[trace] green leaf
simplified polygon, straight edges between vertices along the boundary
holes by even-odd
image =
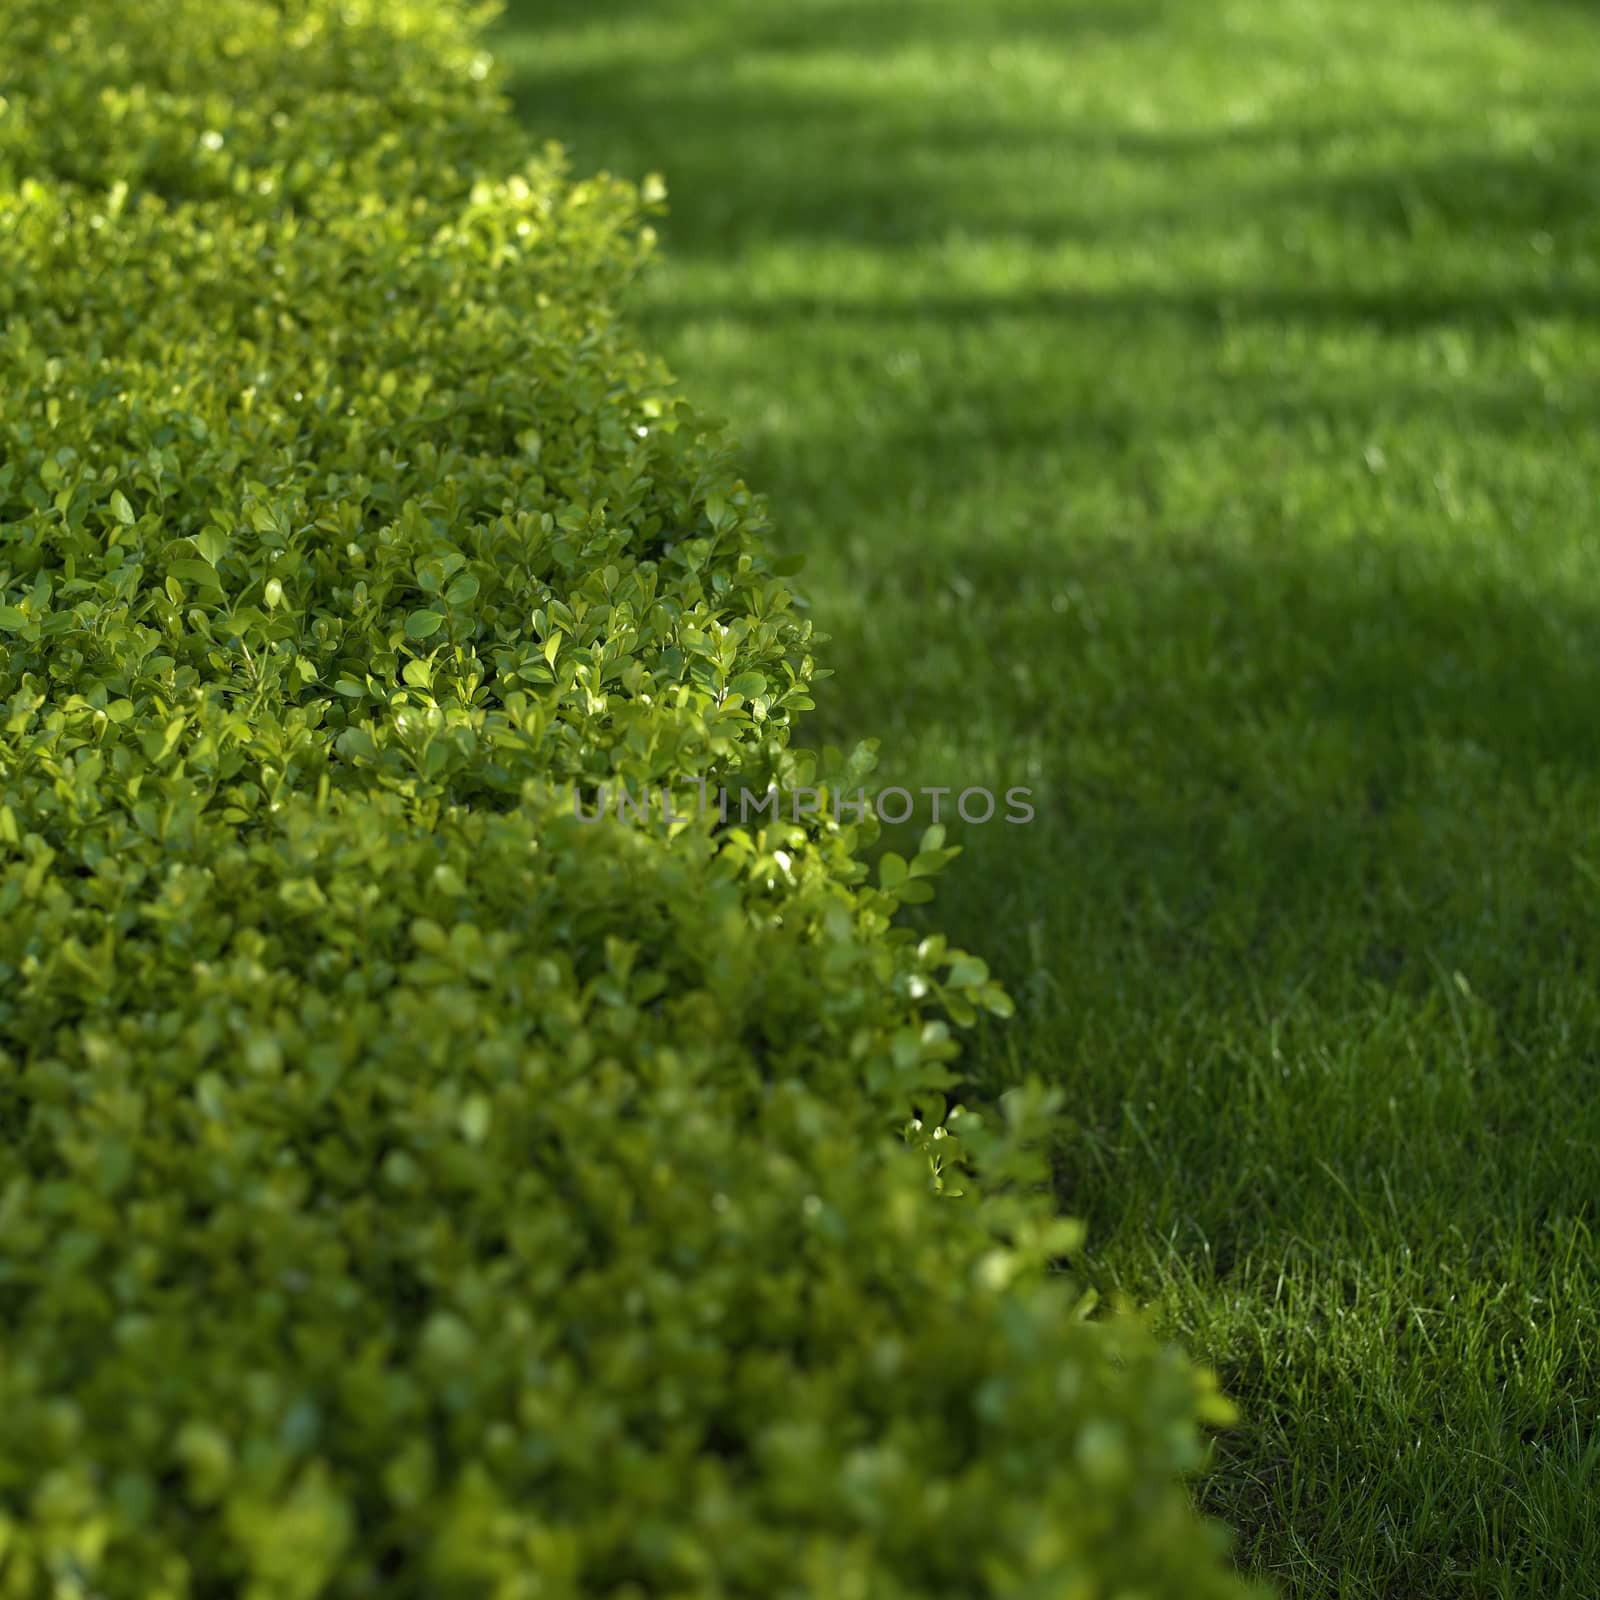
[[[986,983],[989,978],[989,969],[982,960],[964,953],[958,953],[950,964],[944,980],[948,984],[960,987],[975,987]]]
[[[121,490],[115,490],[111,496],[110,501],[112,512],[118,522],[125,526],[133,526],[137,519],[130,501]]]
[[[227,549],[227,537],[216,527],[208,527],[193,538],[194,545],[201,558],[210,565],[215,566]]]
[[[201,588],[221,593],[221,583],[213,566],[201,560],[179,559],[170,563],[168,567],[169,575],[192,583]]]
[[[1015,1015],[1015,1007],[1009,995],[997,985],[987,985],[981,995],[982,1002],[986,1009],[992,1013],[1003,1018],[1009,1018]]]
[[[958,1026],[969,1027],[976,1022],[977,1014],[973,1006],[963,997],[958,994],[947,994],[944,1000],[944,1006],[947,1013]]]
[[[405,631],[408,637],[414,640],[427,639],[443,626],[444,618],[439,612],[428,610],[420,610],[411,613],[405,624]]]

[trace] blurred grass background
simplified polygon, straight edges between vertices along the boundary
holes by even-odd
[[[1600,8],[1554,0],[855,0],[514,0],[494,44],[530,128],[568,143],[578,169],[666,175],[673,209],[638,314],[698,405],[731,420],[831,645],[807,744],[882,738],[881,783],[1034,788],[1035,822],[950,828],[965,850],[924,919],[991,960],[1022,1014],[979,1035],[969,1072],[989,1092],[1032,1070],[1066,1085],[1074,1120],[1057,1160],[1063,1203],[1091,1223],[1092,1273],[1146,1303],[1244,1407],[1197,1497],[1238,1531],[1239,1560],[1295,1597],[1600,1596],[1600,1273],[1593,1232],[1600,1162]]]

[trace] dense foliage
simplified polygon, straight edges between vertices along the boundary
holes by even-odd
[[[0,1478],[0,1597],[322,1596],[1070,1596],[1232,1594],[1179,1483],[1219,1405],[1204,1379],[1127,1319],[1100,1320],[1057,1264],[1076,1236],[1045,1198],[1050,1098],[1026,1089],[989,1117],[946,1107],[957,1028],[1008,1003],[979,960],[894,925],[952,853],[933,829],[914,860],[861,864],[873,819],[579,821],[574,791],[817,782],[818,763],[788,743],[814,673],[811,635],[726,447],[633,343],[614,308],[649,244],[650,193],[569,178],[555,150],[528,159],[464,17],[449,5],[372,0],[12,0],[0,68]]]

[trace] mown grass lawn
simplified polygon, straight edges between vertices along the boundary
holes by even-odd
[[[1238,1531],[1241,1562],[1296,1596],[1600,1596],[1600,605],[1600,10],[1548,0],[1166,0],[515,0],[497,45],[530,124],[570,144],[578,168],[667,176],[666,259],[641,293],[641,315],[695,398],[733,422],[832,645],[809,743],[881,736],[883,783],[1034,788],[1034,823],[951,828],[966,850],[928,918],[992,960],[1021,1016],[983,1035],[969,1070],[985,1091],[1034,1070],[1066,1086],[1074,1121],[1058,1160],[1063,1203],[1091,1223],[1092,1272],[1143,1302],[1222,1376],[1244,1411],[1198,1494]]]

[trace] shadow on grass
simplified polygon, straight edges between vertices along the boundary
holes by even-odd
[[[1017,1001],[1020,1017],[967,1056],[977,1099],[1025,1071],[1065,1086],[1072,1123],[1056,1168],[1062,1206],[1086,1220],[1096,1249],[1172,1250],[1218,1282],[1293,1260],[1314,1271],[1319,1249],[1359,1251],[1366,1225],[1344,1190],[1390,1216],[1378,1237],[1432,1240],[1438,1259],[1501,1271],[1478,1251],[1571,1213],[1596,1178],[1593,1086],[1600,1082],[1600,931],[1592,912],[1600,866],[1592,822],[1600,800],[1600,607],[1370,550],[1366,560],[1106,541],[1080,551],[967,550],[961,568],[973,594],[953,601],[930,583],[873,612],[884,620],[870,639],[841,626],[829,651],[841,681],[906,704],[919,770],[888,749],[883,783],[1032,788],[1033,823],[950,827],[965,853],[915,920],[988,958]],[[997,660],[973,674],[963,615],[976,618]],[[1431,1232],[1453,1218],[1469,1237],[1444,1242]],[[915,824],[888,843],[908,854]]]
[[[701,79],[610,66],[517,73],[512,85],[515,103],[527,124],[567,144],[581,168],[605,168],[635,179],[654,169],[665,172],[669,210],[662,231],[672,255],[692,260],[768,240],[827,239],[912,247],[955,230],[1004,233],[1040,245],[1103,237],[1107,220],[1074,190],[1074,150],[1063,140],[971,110],[933,117],[916,102],[897,111],[895,101],[814,89],[801,94],[767,84],[741,85],[714,74]],[[1026,204],[985,182],[987,167],[998,156],[1050,172],[1060,181],[1050,204],[1030,195]],[[1183,215],[1180,208],[1163,208],[1140,216],[1144,223]]]
[[[1383,120],[1285,116],[1261,123],[1171,131],[1013,109],[995,93],[967,96],[937,73],[885,87],[871,69],[898,48],[924,45],[946,51],[982,84],[993,49],[1061,51],[1069,39],[1131,35],[1161,23],[1165,6],[1018,3],[963,6],[908,0],[868,5],[823,0],[790,10],[695,0],[666,6],[515,0],[499,37],[512,43],[510,90],[528,126],[568,144],[579,166],[639,176],[664,170],[671,209],[662,231],[675,258],[717,258],[764,241],[845,241],[882,248],[919,248],[955,233],[1048,246],[1088,243],[1225,214],[1267,237],[1304,218],[1405,238],[1428,226],[1490,234],[1593,233],[1600,191],[1600,142],[1579,135],[1539,154],[1482,148],[1483,126],[1464,106],[1455,121],[1397,111]],[[1417,152],[1446,142],[1449,152],[1370,172],[1319,172],[1337,146],[1377,134],[1406,139]],[[604,61],[539,47],[541,38],[568,39],[615,35]],[[1451,314],[1452,297],[1419,284],[1419,316]],[[791,70],[802,55],[854,67],[820,76]],[[682,23],[670,44],[631,31],[663,21]],[[997,157],[1013,178],[994,183]]]
[[[1459,235],[1498,238],[1527,246],[1541,230],[1561,237],[1575,230],[1593,234],[1600,205],[1600,134],[1591,129],[1537,155],[1469,150],[1429,161],[1399,164],[1380,170],[1320,178],[1312,188],[1307,207],[1332,219],[1411,235],[1424,225],[1451,230]],[[1273,197],[1280,201],[1293,201],[1300,191],[1288,189]]]
[[[1509,996],[1535,967],[1561,969],[1588,893],[1572,878],[1573,814],[1546,814],[1552,793],[1600,793],[1600,608],[1373,545],[1313,557],[1302,550],[1230,554],[1211,545],[1098,540],[1092,548],[965,548],[956,589],[936,562],[880,602],[863,595],[872,630],[836,626],[828,652],[847,703],[835,710],[826,682],[818,692],[825,717],[856,716],[848,702],[868,684],[929,750],[947,752],[941,773],[903,775],[905,783],[967,781],[1032,782],[1039,819],[1031,826],[957,829],[975,862],[951,878],[944,911],[959,907],[960,935],[995,951],[1009,978],[1026,982],[1033,961],[1018,930],[1041,917],[1062,933],[1076,912],[1164,906],[1147,928],[1153,945],[1179,954],[1224,901],[1234,909],[1205,933],[1245,961],[1266,947],[1302,949],[1304,977],[1323,959],[1317,932],[1331,922],[1360,926],[1360,906],[1385,902],[1363,961],[1370,977],[1434,979],[1414,962],[1422,947]],[[1530,867],[1527,881],[1487,887],[1497,865],[1518,857]],[[1171,963],[1153,959],[1143,980],[1158,1008]],[[970,671],[973,633],[985,639],[986,672]]]
[[[768,11],[745,0],[510,0],[509,17],[513,25],[555,31],[594,26],[614,30],[641,19],[691,25],[699,36],[748,47],[785,51],[884,49],[913,44],[971,44],[1003,39],[1059,44],[1088,36],[1123,36],[1157,26],[1168,13],[1170,0],[986,0],[979,6],[964,0],[895,0],[799,0]]]
[[[1419,284],[1387,290],[1354,287],[1292,288],[1269,284],[1227,284],[1208,289],[1041,289],[1006,295],[963,294],[895,300],[876,298],[854,300],[825,295],[752,296],[748,299],[680,300],[648,310],[649,319],[660,326],[742,316],[767,324],[784,319],[807,324],[823,319],[850,319],[885,325],[926,321],[973,322],[1021,318],[1092,322],[1107,317],[1138,319],[1169,315],[1218,328],[1250,321],[1309,324],[1366,324],[1384,331],[1407,332],[1445,324],[1507,329],[1528,317],[1600,320],[1600,285],[1529,273],[1524,279],[1490,287],[1455,290]]]
[[[1155,719],[1146,730],[1182,746],[1186,761],[1202,760],[1205,725],[1228,733],[1227,750],[1236,757],[1263,715],[1336,721],[1350,728],[1356,753],[1403,759],[1426,737],[1472,747],[1503,767],[1513,785],[1544,769],[1600,774],[1600,604],[1583,604],[1570,594],[1510,586],[1502,573],[1455,565],[1373,540],[1315,554],[1292,546],[1232,552],[1201,539],[964,544],[958,554],[933,553],[858,597],[873,633],[838,632],[828,651],[841,682],[859,686],[869,673],[935,744],[957,741],[959,727],[978,724],[998,743],[1041,733],[1041,716],[1103,720],[1106,709],[1081,713],[1063,691],[1116,665],[1121,679],[1101,690],[1113,698],[1118,734],[1137,740],[1146,708]],[[1013,690],[1018,680],[1001,670],[965,687],[950,741],[940,725],[951,713],[961,654],[976,646],[990,668],[1026,667],[1035,689],[973,703],[989,684]],[[930,656],[945,665],[936,682],[923,681]],[[964,630],[980,619],[994,631],[976,640]]]

